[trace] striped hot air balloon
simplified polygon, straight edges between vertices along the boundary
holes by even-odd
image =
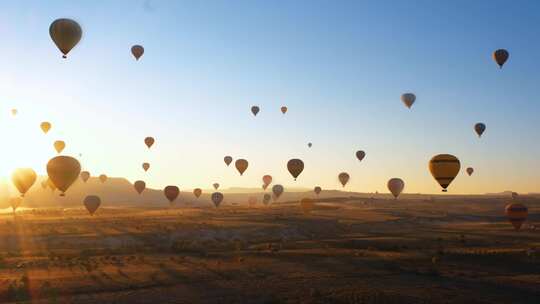
[[[439,184],[443,188],[442,192],[447,192],[447,188],[458,174],[460,170],[460,163],[459,159],[452,155],[446,154],[440,154],[435,156],[430,160],[429,165],[429,169],[432,175]]]
[[[512,204],[508,204],[505,208],[505,211],[507,218],[512,225],[514,226],[515,230],[520,230],[521,227],[527,218],[528,214],[528,209],[525,205],[517,203],[510,203]]]

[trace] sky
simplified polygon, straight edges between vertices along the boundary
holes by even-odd
[[[13,1],[0,3],[0,130],[3,140],[0,174],[6,181],[15,167],[30,167],[44,175],[47,161],[56,154],[51,144],[56,140],[64,140],[67,145],[63,154],[79,157],[82,167],[93,174],[144,180],[150,188],[178,185],[180,189],[209,188],[216,181],[224,187],[260,187],[263,174],[271,174],[276,182],[288,187],[342,189],[336,176],[344,170],[352,176],[345,190],[367,192],[387,192],[386,182],[395,176],[405,180],[405,193],[440,193],[440,188],[428,171],[428,160],[437,153],[450,153],[460,158],[462,170],[449,189],[449,193],[480,193],[505,191],[540,192],[540,118],[538,55],[540,51],[540,2],[536,1],[284,1],[245,0],[185,1],[125,1]],[[64,59],[50,38],[48,27],[57,17],[77,19],[83,30],[83,39]],[[249,167],[243,177],[222,162],[225,155],[249,160]],[[296,182],[287,172],[286,163],[292,158],[304,159],[305,169]],[[490,56],[498,48],[506,48],[511,56],[501,71]],[[418,98],[410,111],[400,102],[400,94],[413,91]],[[145,55],[137,62],[129,51],[134,43],[144,45]],[[485,134],[479,139],[472,128],[478,121],[488,125]],[[147,136],[154,136],[157,142],[149,151],[142,141]],[[38,127],[43,120],[54,125],[46,136]],[[367,157],[360,163],[355,157],[356,150],[364,150]],[[255,104],[262,109],[255,118],[249,110]],[[145,173],[140,164],[150,161],[151,169]],[[476,169],[471,178],[465,174],[466,166]],[[279,112],[282,104],[290,108],[285,116]],[[19,114],[13,118],[9,110],[17,107]]]

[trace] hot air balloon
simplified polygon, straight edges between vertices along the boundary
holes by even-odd
[[[387,186],[388,188],[395,198],[396,200],[404,188],[405,185],[402,179],[398,178],[393,178],[388,181]]]
[[[222,193],[218,192],[214,192],[211,196],[211,199],[214,204],[216,208],[219,207],[219,206],[223,200],[224,197]]]
[[[65,146],[66,146],[64,141],[58,140],[54,142],[54,145],[53,143],[55,149],[59,154],[64,150]]]
[[[255,116],[259,113],[260,109],[258,106],[252,106],[251,109],[252,114]]]
[[[40,127],[45,134],[49,133],[48,132],[51,128],[51,123],[47,122],[42,122],[40,125]]]
[[[136,60],[140,60],[138,59],[144,54],[144,50],[143,46],[139,45],[133,45],[131,48],[131,52],[133,56],[134,56]]]
[[[50,26],[49,31],[51,38],[58,48],[63,54],[62,58],[66,58],[71,49],[79,42],[82,36],[82,30],[80,26],[76,21],[69,19],[61,18],[63,19],[58,19],[52,22]]]
[[[87,210],[90,214],[92,217],[94,214],[101,204],[101,200],[99,196],[93,195],[90,195],[86,196],[83,202]]]
[[[323,189],[319,186],[315,186],[317,187],[314,187],[314,191],[316,195],[319,195],[322,190]]]
[[[313,199],[309,198],[304,198],[300,200],[300,205],[304,214],[308,214],[314,209],[315,203]]]
[[[227,166],[229,166],[233,159],[231,156],[225,156],[224,158],[224,162],[225,162]]]
[[[284,191],[284,187],[281,185],[278,184],[273,186],[272,191],[274,195],[274,200],[277,200],[281,196]]]
[[[410,109],[414,103],[416,99],[416,98],[415,94],[411,93],[405,93],[401,95],[401,99],[403,103],[404,103],[406,107]]]
[[[20,168],[15,170],[12,174],[11,178],[13,183],[20,193],[23,198],[25,193],[30,189],[35,182],[37,178],[37,176],[34,170],[30,168]]]
[[[193,192],[197,199],[198,198],[200,197],[202,193],[202,189],[198,188],[195,188],[193,191]]]
[[[470,176],[473,174],[474,170],[472,167],[468,167],[466,170],[467,174]]]
[[[67,156],[58,156],[51,159],[47,164],[47,171],[49,178],[56,187],[62,192],[60,196],[65,196],[65,193],[68,189],[76,180],[79,176],[81,169],[80,164],[77,159]]]
[[[475,132],[477,133],[480,138],[484,132],[486,128],[485,124],[483,123],[476,123],[474,127]]]
[[[219,183],[214,183],[213,186],[215,190],[216,188],[216,191],[219,187],[220,186]]]
[[[281,108],[281,112],[284,114],[287,112],[288,108],[286,106],[282,106]]]
[[[341,183],[344,188],[345,186],[348,182],[350,178],[349,174],[345,172],[343,172],[338,175],[338,178]]]
[[[144,140],[145,143],[148,148],[150,149],[150,147],[154,144],[155,140],[153,137],[146,137]]]
[[[238,171],[239,171],[240,175],[244,175],[243,174],[246,170],[248,167],[248,161],[244,159],[238,159],[237,161],[236,159],[235,166]]]
[[[514,226],[515,230],[520,230],[520,229],[522,225],[526,220],[528,215],[528,208],[522,204],[516,203],[510,203],[512,204],[508,204],[505,208],[505,212],[508,219],[513,226]]]
[[[20,197],[13,197],[9,199],[9,203],[12,208],[13,213],[15,213],[16,209],[22,204],[22,198]]]
[[[12,115],[15,116],[18,114],[18,110],[16,109],[12,109],[11,112]]]
[[[508,59],[509,57],[509,53],[507,50],[503,49],[497,49],[493,54],[493,58],[501,69],[504,64]]]
[[[248,198],[248,204],[251,208],[252,207],[257,203],[257,198],[253,196],[252,196]]]
[[[269,194],[264,194],[263,199],[263,203],[264,205],[268,205],[269,204],[271,199],[271,195]]]
[[[98,175],[100,176],[98,177],[101,183],[105,183],[106,182],[108,178],[107,175],[103,174],[100,174],[102,175]]]
[[[519,194],[516,192],[511,192],[511,196],[513,200],[516,200],[518,198]]]
[[[366,155],[364,151],[360,150],[358,151],[356,151],[356,156],[359,161],[362,161],[364,159],[365,155]]]
[[[310,148],[312,147],[312,143],[310,141],[308,144],[309,149]]]
[[[304,164],[302,160],[298,159],[290,159],[287,164],[287,168],[291,175],[292,175],[295,181],[297,178],[302,172],[304,168]]]
[[[134,187],[138,194],[140,194],[144,191],[146,187],[146,183],[145,182],[141,180],[138,180],[134,182]]]
[[[447,154],[440,154],[435,156],[430,160],[429,165],[429,169],[432,175],[435,179],[440,185],[444,189],[441,191],[446,192],[447,188],[457,175],[460,169],[460,162],[455,156]]]
[[[268,175],[264,175],[262,178],[263,182],[263,189],[266,190],[266,189],[272,182],[272,176]]]
[[[82,171],[80,175],[80,176],[83,181],[84,182],[86,183],[90,177],[90,173],[87,171]]]
[[[176,200],[180,192],[178,187],[177,186],[169,185],[164,188],[164,193],[166,197],[169,201],[171,203]]]
[[[149,167],[150,169],[150,164],[146,162],[142,164],[142,167],[145,172],[148,171]]]

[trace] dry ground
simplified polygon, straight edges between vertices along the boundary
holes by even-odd
[[[303,215],[296,204],[284,203],[266,207],[225,206],[218,210],[190,207],[166,210],[102,208],[92,218],[82,209],[64,210],[29,210],[13,215],[0,215],[0,302],[67,303],[540,303],[540,230],[531,230],[532,224],[540,225],[540,200],[527,199],[530,212],[529,221],[521,232],[514,231],[503,215],[504,200],[466,198],[440,200],[353,200],[334,202],[330,199],[320,203],[310,215]]]

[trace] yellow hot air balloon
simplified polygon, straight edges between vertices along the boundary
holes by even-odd
[[[40,127],[45,134],[47,134],[49,130],[50,130],[52,125],[50,124],[52,123],[46,122],[42,122],[40,125]]]
[[[214,204],[216,208],[220,205],[224,198],[224,196],[223,194],[219,192],[216,192],[211,195],[211,199]]]
[[[315,188],[314,186],[314,191],[317,196],[321,193],[322,189],[320,186],[316,186]]]
[[[80,176],[83,181],[84,182],[86,183],[90,177],[90,173],[87,171],[82,171],[80,174]]]
[[[144,47],[140,45],[133,45],[131,49],[131,52],[133,56],[134,56],[136,60],[140,60],[139,59],[144,53]]]
[[[148,148],[149,148],[154,144],[155,140],[153,137],[146,137],[144,140],[145,143]]]
[[[286,106],[282,106],[281,109],[281,111],[284,115],[288,110],[288,108]]]
[[[15,213],[16,209],[22,204],[22,198],[20,197],[13,197],[9,199],[9,203],[12,208],[13,213]]]
[[[37,176],[34,170],[30,168],[19,168],[14,171],[11,178],[13,183],[20,193],[23,198],[25,193],[30,189],[35,182],[37,178]]]
[[[169,201],[171,203],[176,200],[179,194],[179,188],[176,186],[169,185],[164,188],[164,193],[166,197]]]
[[[138,194],[140,194],[145,190],[146,186],[145,182],[141,180],[137,180],[139,181],[134,182],[134,187]]]
[[[513,226],[514,226],[515,230],[520,230],[520,229],[522,225],[526,220],[528,215],[528,208],[522,204],[516,203],[510,203],[512,204],[508,204],[505,208],[505,212],[508,219]]]
[[[238,159],[237,161],[236,159],[235,166],[238,171],[239,171],[240,175],[244,175],[243,174],[246,170],[248,167],[248,161],[244,159]]]
[[[390,191],[396,199],[400,194],[404,188],[405,185],[402,179],[398,178],[393,178],[388,181],[387,186]]]
[[[80,163],[75,158],[67,156],[58,156],[51,159],[47,164],[47,171],[49,178],[56,187],[62,192],[60,196],[64,196],[69,187],[74,183],[79,176],[81,169]]]
[[[287,169],[293,177],[295,181],[299,175],[300,175],[304,168],[304,164],[302,160],[298,159],[290,159],[287,164]]]
[[[107,175],[103,174],[100,174],[102,175],[98,175],[100,176],[98,177],[101,182],[101,183],[105,183],[106,182],[108,178]]]
[[[509,57],[509,53],[507,50],[503,49],[498,49],[492,54],[493,58],[501,69],[502,69],[502,67],[508,59]]]
[[[435,179],[440,185],[444,189],[441,191],[446,192],[447,188],[457,175],[460,169],[460,163],[459,159],[452,155],[446,154],[440,154],[435,156],[430,160],[429,165],[429,169],[432,175]]]
[[[54,145],[53,143],[55,149],[59,154],[64,150],[65,146],[66,146],[64,141],[58,140],[54,142]]]
[[[349,174],[345,172],[343,172],[338,175],[338,178],[341,183],[344,188],[345,186],[348,182],[350,178]]]
[[[202,193],[202,189],[198,188],[195,188],[193,191],[193,192],[197,199],[198,198],[200,197]]]
[[[145,172],[148,171],[149,167],[150,169],[150,164],[146,162],[142,164],[142,168],[143,168]]]
[[[49,31],[51,38],[58,48],[63,54],[64,59],[70,51],[80,40],[82,36],[82,30],[80,26],[76,21],[69,19],[62,18],[54,21],[50,26]]]
[[[86,196],[83,202],[87,210],[90,214],[92,217],[101,204],[101,200],[99,196],[93,195],[89,195],[87,196]]]
[[[313,199],[309,198],[304,198],[300,200],[300,205],[304,214],[308,214],[314,209],[315,205],[315,203]]]

